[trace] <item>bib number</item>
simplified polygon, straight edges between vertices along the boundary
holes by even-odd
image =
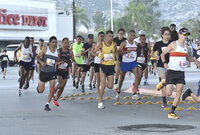
[[[60,64],[58,68],[61,69],[66,69],[68,65],[67,63],[63,63],[65,64]]]
[[[24,59],[22,60],[31,60],[30,56],[28,55],[30,54],[23,54],[22,58]]]
[[[47,65],[52,66],[56,65],[55,64],[55,60],[47,58]]]
[[[80,54],[76,54],[75,56],[76,58],[80,58],[82,56]]]
[[[113,54],[104,54],[104,58],[106,61],[111,60],[113,60]]]
[[[138,57],[137,60],[138,63],[145,63],[145,57]]]
[[[126,54],[126,58],[130,59],[134,59],[134,57],[135,59],[134,54],[129,53],[131,54]]]
[[[188,65],[188,61],[184,60],[180,61],[180,64],[179,65],[184,68]]]

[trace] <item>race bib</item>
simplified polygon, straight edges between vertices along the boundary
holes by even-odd
[[[188,65],[188,61],[186,60],[181,60],[179,65],[184,68],[185,67]]]
[[[51,66],[54,66],[55,65],[55,61],[56,60],[52,59],[47,58],[47,63],[46,61],[47,65]]]
[[[3,57],[3,60],[1,61],[8,61],[7,57]]]
[[[126,54],[126,58],[130,59],[134,59],[135,57],[134,58],[135,55],[131,53],[130,54]]]
[[[104,60],[108,61],[109,60],[113,60],[113,54],[104,54]]]
[[[75,56],[76,58],[80,58],[81,56],[81,54],[76,54]]]
[[[161,48],[162,52],[168,47],[163,47]]]
[[[65,64],[60,64],[58,68],[61,69],[66,69],[68,65],[67,63],[63,63]]]
[[[145,57],[138,57],[137,60],[138,63],[145,63]]]
[[[31,56],[30,58],[29,54],[23,54],[22,58],[24,59],[22,60],[31,60]]]

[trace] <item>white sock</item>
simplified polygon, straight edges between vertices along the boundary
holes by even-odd
[[[49,105],[49,102],[45,103]]]

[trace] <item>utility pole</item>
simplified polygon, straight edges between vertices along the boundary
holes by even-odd
[[[72,4],[73,6],[73,41],[74,43],[74,39],[76,38],[76,20],[75,16],[76,12],[75,7],[75,0],[73,0]]]
[[[113,25],[113,4],[112,0],[110,0],[111,10],[111,30],[113,31],[114,30]]]

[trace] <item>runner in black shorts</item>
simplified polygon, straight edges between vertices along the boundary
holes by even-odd
[[[122,59],[122,56],[116,56],[115,59],[116,60],[115,67],[115,77],[114,90],[116,91],[118,88],[118,82],[120,71],[120,63]],[[116,37],[112,40],[117,44],[117,48],[119,51],[119,48],[122,42],[126,40],[126,38],[124,38],[125,30],[122,28],[121,27],[118,31],[118,37]]]
[[[24,44],[21,44],[20,47],[17,48],[14,53],[14,61],[17,62],[16,55],[16,53],[20,50],[21,50],[20,59],[20,80],[18,94],[20,97],[22,93],[21,90],[24,84],[26,78],[28,77],[30,68],[31,68],[32,64],[31,62],[32,56],[34,57],[36,55],[34,47],[30,45],[30,39],[31,38],[27,37],[26,36]]]
[[[8,57],[8,55],[6,55],[7,50],[4,50],[3,53],[4,54],[0,56],[1,66],[3,73],[3,79],[5,79],[6,74],[6,70],[8,62],[10,61]]]
[[[140,43],[137,44],[137,59],[139,70],[139,82],[138,84],[140,85],[141,80],[143,76],[143,74],[147,68],[147,64],[150,56],[150,52],[151,50],[149,45],[148,44],[147,42],[146,44],[146,36],[144,35],[140,35]]]
[[[88,63],[89,61],[88,59],[89,55],[88,55],[91,51],[93,43],[93,34],[88,34],[88,42],[84,44],[81,51],[81,55],[85,58],[83,59],[82,72],[81,80],[82,90],[83,94],[85,91],[84,85],[85,83],[85,78],[88,70],[89,72],[90,68],[90,63]]]
[[[55,36],[51,36],[49,40],[49,46],[43,48],[43,50],[36,56],[38,63],[39,61],[41,65],[40,80],[38,84],[37,91],[39,93],[43,93],[45,88],[45,83],[48,82],[49,82],[49,87],[50,91],[49,92],[48,101],[45,106],[45,110],[47,111],[51,111],[51,109],[49,107],[49,103],[50,103],[54,93],[55,81],[57,77],[55,66],[57,61],[59,61],[58,57],[57,44],[57,38]],[[42,59],[39,58],[43,57],[42,58]]]
[[[100,82],[100,70],[101,56],[100,51],[99,51],[95,53],[94,54],[94,50],[98,47],[99,43],[98,42],[95,44],[93,44],[91,52],[88,58],[89,60],[91,56],[92,58],[92,54],[94,58],[94,67],[95,75],[97,83],[97,89],[99,92]],[[105,34],[104,32],[99,32],[98,35],[98,40],[102,41],[103,43]]]
[[[62,48],[59,49],[60,61],[58,65],[57,66],[57,73],[58,83],[55,88],[54,94],[57,93],[57,94],[58,95],[54,96],[54,100],[53,103],[55,106],[59,106],[59,103],[58,105],[57,101],[62,94],[65,86],[67,82],[67,80],[69,77],[69,67],[71,63],[70,57],[71,59],[72,57],[72,55],[70,53],[69,43],[69,39],[67,38],[63,38],[62,43]]]

